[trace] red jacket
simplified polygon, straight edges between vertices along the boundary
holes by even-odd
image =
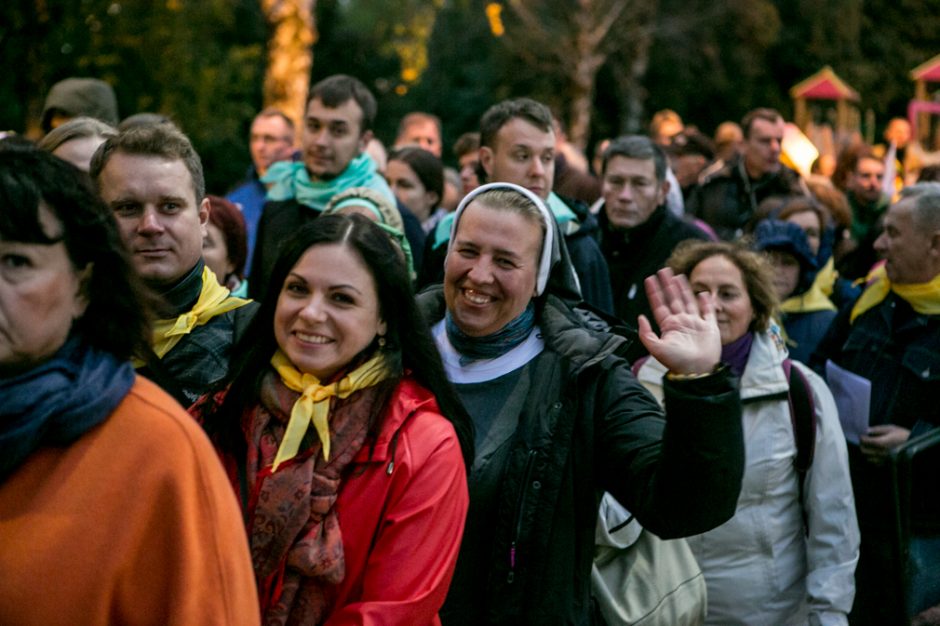
[[[469,502],[465,464],[453,425],[441,415],[434,396],[413,379],[405,377],[395,389],[374,447],[366,443],[351,463],[340,487],[335,506],[342,534],[346,574],[335,593],[336,602],[325,623],[329,625],[370,624],[420,626],[441,624],[437,614],[445,599],[455,568]],[[237,494],[240,483],[232,459],[225,459]],[[189,410],[199,418],[200,405]]]
[[[348,624],[419,625],[440,623],[437,614],[445,599],[456,564],[469,501],[465,466],[456,434],[450,422],[441,416],[434,397],[414,380],[406,378],[398,385],[370,460],[368,444],[356,456],[349,478],[341,486],[336,506],[342,531],[346,563],[346,576],[339,589],[336,608],[325,623],[331,625]]]

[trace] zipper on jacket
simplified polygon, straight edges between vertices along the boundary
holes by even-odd
[[[522,521],[522,516],[530,487],[529,483],[533,468],[536,454],[536,450],[530,450],[528,453],[522,484],[522,489],[518,503],[513,535],[510,545],[509,558],[510,569],[507,578],[507,584],[513,584],[515,575],[516,553],[517,544],[521,533]]]
[[[394,458],[397,447],[400,430],[397,430],[394,434],[391,441],[389,454],[390,460],[387,466],[386,470],[386,474],[390,476],[393,472],[394,468]]]

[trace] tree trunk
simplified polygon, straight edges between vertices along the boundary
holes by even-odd
[[[589,139],[591,118],[597,73],[604,61],[604,57],[596,54],[586,54],[576,62],[572,81],[570,111],[570,122],[568,128],[568,140],[581,151],[585,150]]]
[[[272,27],[272,34],[268,46],[268,61],[264,83],[264,105],[279,108],[293,120],[298,129],[302,127],[306,97],[309,87],[313,58],[312,47],[317,37],[314,19],[315,0],[261,0],[262,8],[269,23]]]

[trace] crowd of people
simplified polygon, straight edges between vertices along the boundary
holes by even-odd
[[[655,114],[648,133],[601,140],[591,161],[566,141],[562,124],[546,105],[526,97],[497,101],[453,145],[454,169],[445,165],[442,120],[424,111],[405,115],[389,150],[373,136],[377,101],[360,79],[334,74],[310,88],[300,130],[282,110],[264,109],[250,123],[251,170],[222,195],[208,194],[201,159],[183,130],[163,116],[145,112],[119,122],[114,94],[103,80],[68,78],[49,92],[38,144],[12,135],[0,144],[0,624],[610,624],[594,566],[601,498],[612,498],[645,532],[686,544],[706,581],[700,611],[683,624],[940,624],[940,519],[929,505],[901,542],[893,455],[940,427],[940,411],[932,398],[940,380],[940,183],[918,182],[903,160],[905,121],[891,122],[885,147],[851,141],[804,176],[786,164],[783,116],[759,107],[707,136],[670,110]],[[912,493],[916,506],[937,500],[929,489]]]

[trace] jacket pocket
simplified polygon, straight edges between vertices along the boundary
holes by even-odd
[[[904,368],[910,372],[918,379],[925,382],[940,380],[940,355],[934,350],[922,345],[916,345],[908,348],[903,355],[902,363]]]

